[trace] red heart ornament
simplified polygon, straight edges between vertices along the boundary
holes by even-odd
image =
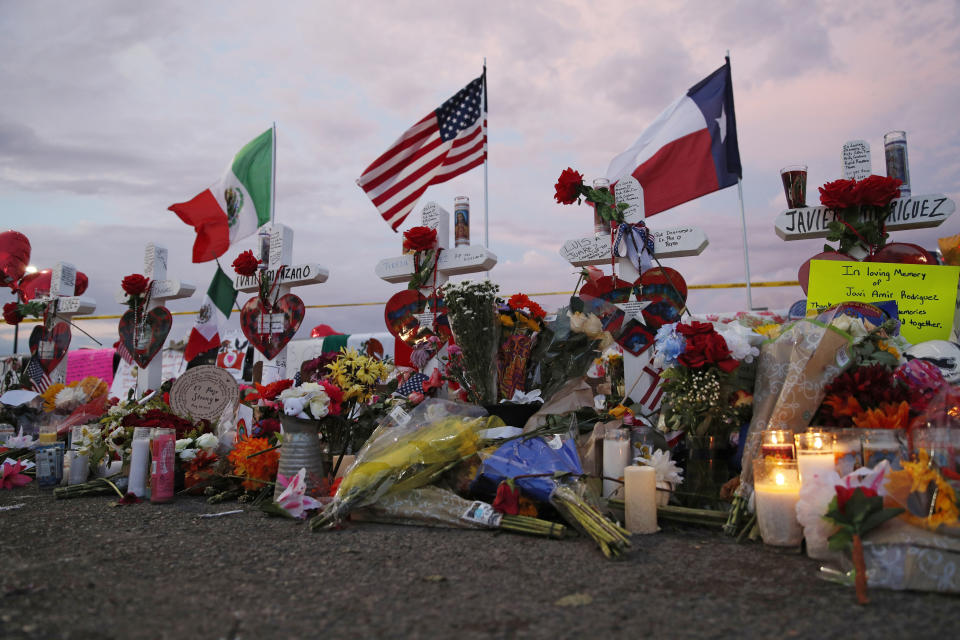
[[[67,353],[71,338],[70,326],[65,323],[58,323],[47,333],[42,325],[34,328],[29,338],[29,348],[31,353],[37,360],[45,372],[49,374],[56,368]]]
[[[14,286],[24,274],[29,262],[31,251],[30,242],[26,236],[16,231],[8,230],[0,234],[0,286]]]
[[[858,260],[845,254],[834,251],[825,251],[815,255],[802,264],[798,271],[798,278],[801,288],[806,296],[809,280],[810,262],[813,260],[852,261],[858,261]]]
[[[280,297],[271,309],[267,309],[259,297],[255,296],[247,301],[241,310],[241,328],[248,341],[269,360],[273,360],[291,340],[300,326],[305,316],[305,307],[303,302],[296,294],[289,293]]]
[[[416,316],[437,309],[432,333],[438,336],[443,343],[452,335],[446,315],[446,311],[441,298],[436,298],[432,307],[428,309],[429,300],[417,290],[404,290],[393,295],[386,304],[384,314],[386,327],[390,333],[410,346],[414,345],[420,336],[420,324]]]
[[[630,298],[631,289],[633,285],[629,282],[613,276],[604,276],[594,281],[588,281],[580,288],[580,295],[596,298],[601,298],[609,302],[616,303],[626,302]]]
[[[135,361],[141,368],[145,368],[162,348],[172,325],[172,315],[165,307],[157,307],[147,312],[143,320],[143,332],[138,341],[136,333],[136,315],[133,310],[129,310],[122,315],[119,324],[119,336],[122,343]]]
[[[646,324],[655,331],[664,325],[679,321],[687,299],[688,288],[685,280],[679,272],[669,267],[657,267],[646,270],[634,284],[642,291],[638,296],[638,300],[652,302],[642,312]]]

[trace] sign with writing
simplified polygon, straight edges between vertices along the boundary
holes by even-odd
[[[432,312],[426,312],[428,313],[414,314],[414,316],[417,320],[420,327],[429,329],[433,329],[434,323],[435,314]]]
[[[842,150],[842,177],[845,179],[862,180],[870,176],[872,172],[872,168],[869,144],[863,140],[855,140],[844,143]]]
[[[468,245],[441,252],[438,262],[438,271],[445,276],[458,275],[491,270],[497,263],[497,256],[488,249],[480,246]],[[404,255],[380,260],[375,269],[376,275],[382,279],[391,282],[407,282],[413,274],[414,262],[412,255]]]
[[[69,383],[90,376],[97,377],[110,385],[113,380],[113,362],[115,351],[112,347],[104,349],[83,349],[70,351],[67,356],[67,367],[65,383]]]
[[[836,261],[811,260],[807,310],[813,311],[849,301],[869,303],[890,300],[897,302],[903,337],[912,343],[937,339],[948,340],[952,329],[960,268],[948,266]]]
[[[76,267],[70,263],[58,262],[53,269],[51,276],[50,297],[67,296],[72,296],[75,294],[76,276]]]
[[[153,281],[162,281],[166,279],[168,260],[168,249],[152,242],[147,244],[144,256],[144,276]]]
[[[639,323],[644,321],[642,314],[643,309],[652,304],[652,301],[638,301],[634,300],[623,303],[616,303],[616,306],[620,308],[625,314],[623,321],[625,323],[629,322],[632,319],[636,319]]]
[[[268,267],[273,270],[286,263],[285,261],[291,261],[293,234],[291,229],[285,225],[275,225],[271,230],[269,237],[269,252]]]
[[[421,214],[421,224],[426,227],[437,230],[437,234],[438,246],[445,249],[449,247],[449,234],[450,213],[432,201],[426,203],[423,208]]]
[[[170,406],[176,414],[192,420],[205,419],[217,423],[228,406],[234,406],[239,402],[238,385],[232,374],[214,365],[203,365],[188,370],[174,382],[170,392]]]
[[[935,227],[943,223],[955,210],[955,202],[942,194],[930,194],[894,199],[890,205],[890,212],[886,220],[886,227],[888,231],[919,228]],[[780,213],[775,222],[775,229],[778,236],[785,240],[795,240],[825,237],[828,233],[828,224],[836,219],[836,213],[832,210],[820,206],[786,210]]]
[[[285,323],[285,318],[284,314],[261,314],[260,327],[260,333],[264,333],[275,334],[282,333],[286,330]]]
[[[654,254],[659,258],[694,256],[699,255],[709,244],[708,238],[702,230],[692,227],[684,227],[662,230],[649,230],[654,243]],[[576,266],[608,264],[610,260],[610,240],[605,237],[586,237],[569,240],[562,246],[560,253],[567,261]]]
[[[635,223],[645,220],[645,214],[643,188],[634,176],[628,176],[618,181],[614,188],[615,196],[617,203],[624,202],[630,206],[624,211],[624,218],[627,223]]]
[[[133,362],[128,363],[121,359],[119,363],[111,384],[110,395],[116,397],[126,399],[128,390],[137,386],[139,367]],[[161,380],[167,380],[178,377],[185,371],[186,363],[183,357],[184,353],[182,350],[162,349],[162,361]],[[67,359],[74,357],[72,352]],[[156,359],[160,359],[159,354]]]
[[[294,266],[285,266],[280,276],[280,285],[291,286],[298,286],[326,282],[330,272],[316,264],[303,264]],[[235,280],[235,288],[239,291],[244,292],[257,291],[259,287],[257,275],[247,276],[236,275]],[[268,269],[267,273],[272,282],[276,269]]]

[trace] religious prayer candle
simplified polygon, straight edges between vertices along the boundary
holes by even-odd
[[[88,455],[81,455],[74,451],[71,451],[66,454],[71,457],[69,468],[69,484],[74,485],[81,484],[87,481],[89,472],[89,459]]]
[[[904,432],[899,429],[865,429],[861,435],[863,462],[865,467],[874,468],[884,460],[888,461],[892,469],[897,470],[902,469],[901,460],[906,454],[906,446]]]
[[[835,468],[834,448],[835,438],[834,434],[813,429],[809,429],[806,433],[798,434],[795,437],[798,470],[800,475],[801,483],[806,483],[816,476],[826,478]]]
[[[630,429],[612,429],[606,432],[603,442],[603,464],[602,468],[604,479],[602,485],[602,493],[604,497],[609,497],[621,484],[613,479],[622,478],[624,474],[624,470],[631,461]]]
[[[834,452],[835,460],[835,468],[841,477],[847,475],[858,468],[862,467],[862,460],[861,429],[842,429],[836,432],[835,448]]]
[[[657,504],[656,471],[653,467],[632,465],[624,468],[625,496],[625,513],[626,527],[631,533],[645,534],[654,533],[658,530],[657,521]]]
[[[175,441],[176,437],[174,429],[160,428],[155,430],[151,446],[152,463],[151,468],[151,502],[155,503],[170,502],[173,498],[174,489]]]
[[[754,463],[754,486],[756,502],[756,512],[761,535],[764,543],[773,546],[798,546],[804,537],[796,516],[796,507],[799,497],[800,482],[796,462],[757,458]]]
[[[786,460],[795,460],[796,456],[795,454],[793,434],[790,430],[774,429],[770,429],[763,432],[763,437],[761,447],[761,453],[764,458],[772,458]]]
[[[128,484],[128,491],[141,498],[146,495],[146,482],[148,470],[150,451],[150,438],[151,428],[137,427],[134,431],[132,443]]]

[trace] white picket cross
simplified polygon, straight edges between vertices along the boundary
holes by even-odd
[[[143,311],[146,313],[155,308],[165,306],[165,301],[192,297],[196,290],[196,285],[167,277],[168,251],[166,247],[151,241],[145,246],[143,275],[151,281],[150,300]],[[145,368],[138,367],[136,393],[139,398],[148,390],[159,388],[162,382],[163,358],[163,347]],[[121,288],[116,295],[116,300],[122,304],[126,302],[127,297]]]
[[[890,212],[885,222],[887,231],[937,227],[943,223],[956,209],[954,201],[942,194],[928,194],[894,199],[890,204]],[[829,234],[828,225],[836,219],[836,212],[823,206],[816,206],[784,210],[775,219],[775,231],[780,238],[789,241],[825,237]]]
[[[76,268],[73,264],[60,261],[56,264],[52,271],[49,295],[39,300],[49,306],[56,302],[56,315],[51,325],[51,329],[59,324],[67,324],[67,331],[71,330],[70,322],[74,316],[92,313],[96,308],[96,303],[94,299],[86,296],[76,296]],[[68,354],[65,354],[58,365],[49,375],[51,384],[65,383]],[[52,342],[42,340],[38,346],[37,354],[45,354],[54,347]]]
[[[278,297],[285,295],[294,287],[323,283],[329,278],[329,270],[314,263],[293,265],[293,229],[283,224],[274,223],[270,229],[269,256],[267,266],[267,273],[273,283],[279,268],[284,267],[279,274],[278,289]],[[261,384],[267,384],[287,377],[287,347],[285,346],[272,360],[268,360],[258,350],[255,355],[255,362],[262,362]],[[257,276],[243,276],[237,275],[235,279],[235,289],[244,292],[257,292],[259,288]]]

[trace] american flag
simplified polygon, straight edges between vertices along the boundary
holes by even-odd
[[[482,164],[486,158],[486,86],[484,74],[475,79],[404,133],[393,145],[367,168],[357,181],[385,220],[395,231],[413,209],[420,197],[430,185],[441,183]]]
[[[42,394],[51,384],[51,380],[49,376],[43,369],[36,358],[31,358],[27,366],[26,371],[33,384],[35,391]]]

